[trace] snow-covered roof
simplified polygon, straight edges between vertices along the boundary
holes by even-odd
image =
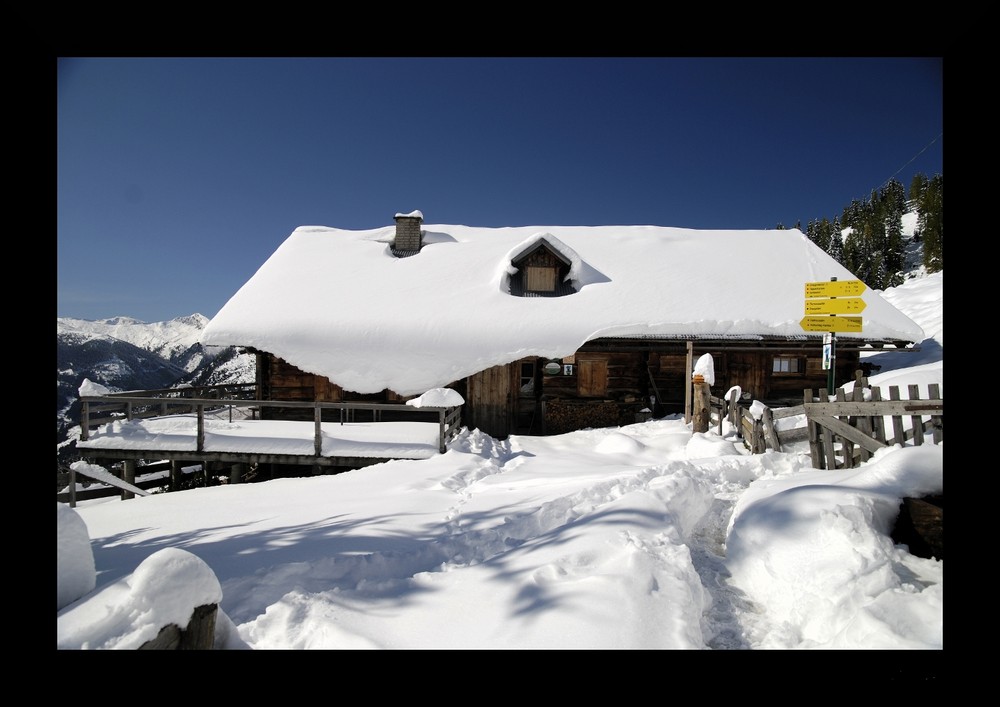
[[[423,224],[423,249],[413,257],[397,258],[390,252],[396,226],[357,231],[307,225],[296,229],[202,331],[202,344],[247,346],[272,353],[303,370],[326,377],[349,390],[367,394],[387,388],[410,396],[453,382],[484,369],[534,355],[554,358],[570,355],[588,341],[605,337],[696,337],[701,338],[822,337],[802,329],[806,282],[857,279],[797,230],[698,230],[652,226],[532,226],[497,228]],[[571,264],[569,275],[576,292],[562,297],[519,297],[509,294],[512,260],[543,239]],[[919,342],[925,337],[920,327],[870,288],[864,292],[863,332],[838,334],[846,338]]]

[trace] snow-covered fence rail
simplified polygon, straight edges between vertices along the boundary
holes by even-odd
[[[81,415],[81,423],[85,418],[91,428],[123,419],[137,419],[194,412],[196,408],[191,399],[207,399],[216,401],[210,408],[221,408],[231,400],[253,400],[256,389],[256,383],[204,386],[192,386],[176,388],[118,392],[97,396],[82,396],[81,401],[84,411]],[[149,399],[146,403],[136,403],[133,399],[137,397]],[[83,428],[84,433],[88,432],[88,428]]]

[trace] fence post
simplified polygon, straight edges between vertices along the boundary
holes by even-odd
[[[135,460],[125,460],[123,463],[123,479],[127,484],[135,485],[135,478],[136,464]],[[123,489],[121,495],[122,500],[131,499],[135,497],[134,493]]]
[[[704,377],[699,374],[695,374],[692,379],[694,397],[693,412],[693,432],[698,433],[703,433],[709,431],[710,416],[711,412],[710,391],[710,386],[704,381]]]
[[[199,403],[197,406],[197,432],[196,451],[200,453],[204,452],[205,442],[204,409],[204,404]]]
[[[819,425],[811,420],[807,413],[806,418],[812,468],[823,469],[823,456],[821,450],[821,442],[819,434]],[[804,406],[813,402],[813,394],[812,389],[804,389],[803,400]]]
[[[932,436],[933,444],[941,444],[943,437],[943,430],[942,425],[943,419],[942,415],[931,415]],[[941,399],[939,391],[939,387],[937,383],[928,385],[928,399],[935,400]]]
[[[737,392],[734,388],[730,393],[728,412],[730,424],[735,427],[739,436],[742,436],[739,423],[740,416],[739,413],[738,401],[739,397]]]
[[[881,414],[871,417],[873,435],[878,442],[886,443],[884,418]],[[871,387],[871,400],[874,402],[881,402],[881,393],[878,385]]]
[[[767,440],[775,451],[782,451],[781,444],[776,430],[774,426],[772,410],[767,406],[763,412],[762,419],[764,432]],[[766,444],[763,446],[766,448]]]
[[[911,416],[911,421],[913,432],[913,442],[915,446],[923,445],[923,424],[921,415]],[[908,387],[910,400],[920,400],[919,385],[909,385]]]
[[[314,454],[318,457],[322,456],[322,429],[321,425],[322,419],[322,409],[319,404],[316,404],[314,410]],[[341,416],[341,424],[343,424],[343,419]],[[341,410],[341,415],[343,415],[343,410]]]
[[[853,389],[852,400],[855,402],[864,402],[864,390],[868,384],[862,370],[858,369],[855,373],[855,384]],[[852,425],[868,436],[872,437],[872,421],[871,417],[864,415],[852,418]],[[863,446],[859,446],[860,462],[868,461],[872,454]]]
[[[897,444],[901,446],[905,446],[905,433],[902,422],[902,417],[898,415],[892,415],[893,437],[893,444]],[[891,401],[899,401],[901,400],[898,386],[890,386],[889,391],[889,396]]]

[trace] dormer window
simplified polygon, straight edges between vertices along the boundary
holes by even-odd
[[[513,260],[512,265],[518,270],[510,278],[510,291],[512,295],[527,297],[552,297],[575,293],[574,287],[565,278],[569,272],[571,264],[569,260],[552,247],[544,239],[538,241],[533,247]]]

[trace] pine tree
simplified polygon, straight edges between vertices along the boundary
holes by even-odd
[[[938,174],[929,181],[922,195],[919,212],[918,225],[924,243],[923,256],[923,264],[929,272],[936,272],[943,269],[943,176]]]
[[[843,249],[844,259],[843,263],[845,267],[857,277],[864,281],[864,279],[861,275],[861,267],[863,254],[862,249],[861,234],[858,228],[848,227],[849,231],[844,243]]]
[[[879,198],[885,236],[883,247],[884,265],[888,275],[888,279],[895,280],[897,272],[901,281],[905,255],[905,245],[902,230],[902,217],[906,209],[906,201],[904,189],[901,183],[891,178],[881,191]]]
[[[829,240],[829,244],[826,251],[834,260],[843,265],[845,256],[844,251],[844,244],[839,219],[835,216],[831,229],[831,236]]]
[[[919,205],[928,182],[927,178],[923,173],[918,173],[913,176],[910,185],[908,195],[909,202],[914,205]]]

